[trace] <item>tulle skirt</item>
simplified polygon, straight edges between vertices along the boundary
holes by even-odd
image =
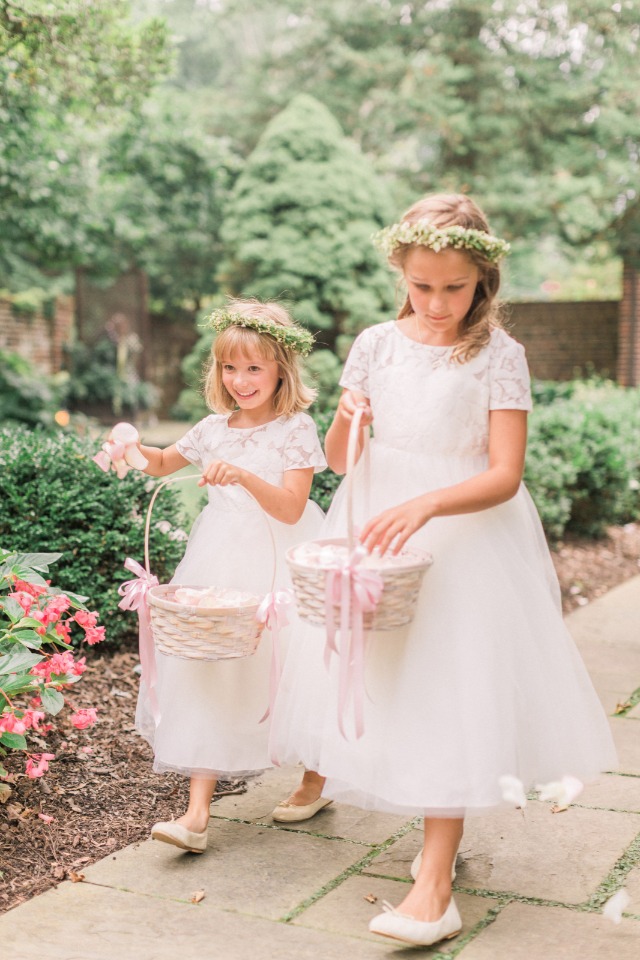
[[[407,628],[369,634],[365,657],[364,734],[356,740],[350,715],[345,717],[346,739],[338,728],[338,659],[333,655],[328,671],[324,665],[325,630],[305,624],[290,647],[272,725],[272,751],[280,763],[300,762],[328,777],[324,795],[368,809],[427,816],[458,816],[482,811],[502,803],[499,778],[507,773],[521,778],[526,789],[572,774],[584,781],[615,765],[615,753],[606,717],[561,614],[559,588],[538,515],[524,485],[514,498],[502,505],[476,513],[434,519],[414,535],[410,544],[433,553],[434,562],[426,573],[413,623]],[[390,448],[373,441],[370,496],[365,496],[362,461],[356,469],[356,511],[360,521],[427,491],[459,482],[487,468],[485,457],[438,458]],[[344,483],[337,493],[322,530],[323,538],[346,535],[346,492]]]
[[[268,743],[270,721],[260,722],[269,704],[269,678],[272,650],[271,634],[265,630],[254,656],[227,660],[186,660],[156,652],[157,678],[156,690],[161,720],[155,726],[145,684],[141,685],[135,724],[154,749],[154,769],[204,777],[251,776],[271,766]],[[239,489],[227,488],[210,491],[210,501],[194,523],[185,554],[171,581],[187,585],[236,588],[263,595],[273,587],[284,590],[290,583],[283,553],[298,541],[317,537],[323,520],[322,510],[309,501],[300,522],[292,526],[269,518]],[[281,656],[285,653],[292,628],[280,630]],[[275,540],[275,578],[273,550],[269,527]]]

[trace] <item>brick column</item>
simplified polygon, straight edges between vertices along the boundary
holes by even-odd
[[[623,271],[623,297],[620,305],[619,326],[619,339],[617,381],[621,386],[640,386],[640,259],[634,257],[625,260]]]

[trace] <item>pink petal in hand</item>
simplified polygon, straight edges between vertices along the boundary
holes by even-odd
[[[99,468],[105,472],[108,472],[111,464],[111,460],[108,454],[104,450],[100,450],[92,459],[94,463],[96,463]]]
[[[113,466],[118,478],[122,479],[126,476],[130,469],[128,465],[124,459],[113,460]]]
[[[102,449],[109,455],[112,460],[118,460],[124,457],[125,448],[123,443],[108,440],[103,444]]]
[[[119,442],[127,446],[130,444],[136,444],[139,439],[139,434],[137,430],[133,425],[126,422],[120,422],[113,427],[109,438],[114,441]]]

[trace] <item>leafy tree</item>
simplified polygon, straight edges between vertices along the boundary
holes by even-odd
[[[291,299],[296,317],[320,333],[319,342],[332,348],[340,347],[339,335],[351,336],[366,326],[386,317],[393,300],[390,274],[371,245],[371,234],[389,220],[390,206],[387,191],[357,147],[343,135],[337,123],[325,107],[309,95],[299,95],[267,126],[232,190],[222,231],[227,257],[221,268],[220,277],[231,293],[255,296],[261,299]]]
[[[568,247],[583,249],[604,238],[612,251],[629,261],[640,258],[640,156],[637,146],[637,118],[640,105],[640,27],[634,0],[585,0],[580,4],[540,0],[312,0],[228,0],[200,11],[211,27],[186,41],[179,68],[180,83],[193,88],[206,83],[203,71],[189,72],[190,57],[197,43],[202,64],[206,48],[212,53],[216,82],[224,85],[224,105],[215,100],[211,123],[223,123],[249,150],[264,122],[288,103],[293,89],[315,95],[335,116],[344,129],[375,161],[378,170],[394,177],[398,208],[420,193],[444,189],[467,190],[483,202],[496,229],[512,238],[537,237],[542,233],[559,236]],[[243,65],[231,76],[226,73],[220,47],[221,33]],[[183,9],[188,0],[173,0],[166,7]]]
[[[134,27],[126,18],[129,7],[127,0],[115,0],[108,4],[92,4],[79,0],[63,0],[55,5],[41,0],[0,0],[0,108],[5,128],[0,146],[0,206],[3,210],[0,237],[0,275],[7,279],[18,272],[30,277],[24,263],[50,271],[64,269],[81,255],[91,215],[88,199],[95,184],[94,144],[96,131],[122,117],[123,111],[136,109],[169,63],[165,25],[156,19]]]
[[[237,172],[238,162],[223,141],[196,130],[188,118],[178,117],[167,108],[152,101],[121,130],[114,133],[103,147],[99,182],[92,200],[94,219],[90,234],[94,262],[112,273],[136,265],[148,274],[152,309],[165,312],[187,307],[193,312],[199,309],[202,296],[216,291],[215,272],[223,254],[219,235],[225,199]]]

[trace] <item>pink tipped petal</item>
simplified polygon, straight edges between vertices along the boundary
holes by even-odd
[[[120,422],[113,427],[110,435],[111,439],[126,445],[138,443],[139,438],[139,434],[137,430],[133,425],[126,422]]]
[[[622,919],[622,915],[631,901],[629,894],[625,888],[621,888],[617,893],[607,900],[603,908],[603,916],[610,920],[615,924],[619,924]]]
[[[521,780],[514,776],[510,775],[504,775],[499,778],[499,782],[503,798],[506,802],[511,803],[522,810],[526,807],[527,799]]]
[[[126,445],[124,456],[127,463],[132,467],[139,470],[144,470],[148,465],[148,461],[135,444]]]
[[[96,463],[99,468],[105,472],[108,472],[110,467],[111,461],[109,456],[104,450],[100,450],[92,459],[94,463]]]
[[[119,460],[123,458],[125,448],[123,443],[107,440],[103,445],[102,449],[110,456],[112,460]]]
[[[129,471],[129,467],[124,459],[113,460],[113,465],[118,478],[122,479],[126,476]]]

